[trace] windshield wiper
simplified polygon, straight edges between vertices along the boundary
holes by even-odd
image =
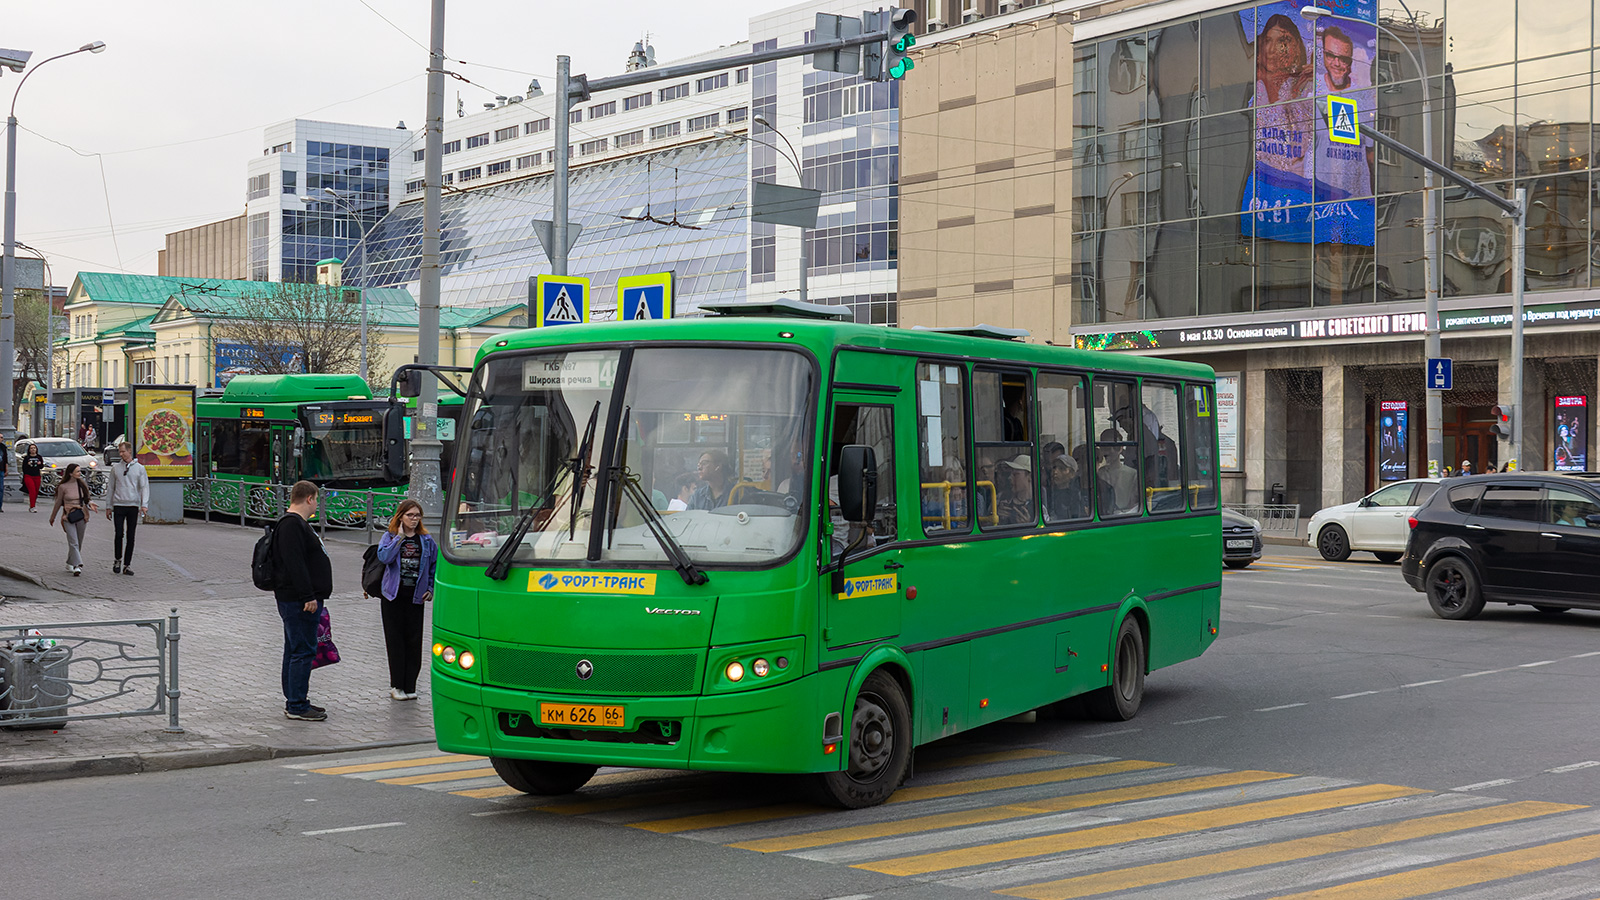
[[[593,471],[588,465],[588,459],[592,450],[598,415],[601,403],[597,400],[588,420],[578,454],[571,462],[573,475],[576,481],[569,510],[569,542],[575,538],[576,521],[586,490],[588,477]]]
[[[530,505],[529,509],[520,517],[507,539],[492,559],[485,575],[493,580],[502,581],[508,577],[511,564],[517,550],[534,520],[535,515],[547,507]],[[597,400],[585,429],[585,435],[578,454],[552,473],[549,481],[541,492],[538,502],[543,503],[552,496],[562,472],[569,471],[580,480],[592,445],[600,404]],[[575,500],[571,508],[574,529],[578,505],[582,500]],[[575,486],[575,498],[581,487]]]
[[[628,471],[624,465],[613,468],[611,475],[614,484],[620,483],[623,491],[643,517],[650,532],[656,539],[686,584],[693,586],[707,583],[709,577],[695,565],[689,555],[666,528],[663,517],[653,506],[639,485],[639,478]],[[610,526],[615,528],[615,517]]]

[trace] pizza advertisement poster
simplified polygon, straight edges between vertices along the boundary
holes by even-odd
[[[137,459],[144,465],[150,480],[192,479],[195,474],[195,390],[189,386],[168,386],[134,385],[132,389],[132,413],[128,440],[133,444]]]

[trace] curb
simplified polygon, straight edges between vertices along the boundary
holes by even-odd
[[[49,587],[40,577],[24,571],[4,564],[0,564],[0,574],[9,577],[29,582],[41,588],[50,589]]]
[[[278,747],[263,745],[243,745],[193,750],[161,751],[89,757],[49,758],[0,763],[0,786],[78,778],[160,772],[294,757],[342,753],[431,744],[431,740],[417,741],[394,741],[319,747]]]

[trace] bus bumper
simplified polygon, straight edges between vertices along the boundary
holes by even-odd
[[[635,698],[580,697],[527,692],[480,685],[433,673],[432,686],[436,734],[439,747],[446,751],[488,756],[656,768],[779,773],[804,773],[838,769],[842,752],[828,752],[823,742],[824,714],[839,711],[848,671],[834,673],[817,673],[767,688],[698,696]],[[620,705],[626,710],[623,729],[556,729],[539,725],[540,703]]]

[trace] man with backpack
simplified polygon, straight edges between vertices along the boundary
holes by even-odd
[[[270,537],[273,591],[284,627],[285,641],[282,666],[282,686],[286,703],[284,714],[287,719],[305,721],[324,721],[327,717],[326,710],[308,702],[309,680],[317,647],[317,628],[323,603],[332,593],[331,563],[320,540],[309,524],[318,507],[318,487],[310,481],[298,481],[291,487],[289,512],[277,521]]]

